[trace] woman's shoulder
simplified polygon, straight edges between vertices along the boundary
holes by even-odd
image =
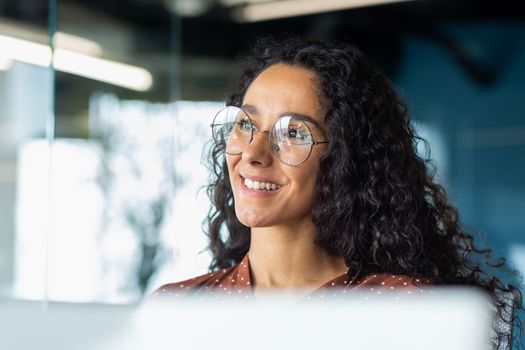
[[[206,289],[214,285],[219,284],[228,279],[229,279],[234,267],[227,269],[223,269],[204,274],[193,278],[177,282],[165,284],[156,289],[151,295],[152,296],[168,295],[173,296],[177,296],[181,294],[186,294],[194,292],[201,289]]]
[[[324,284],[320,289],[321,290],[334,288],[338,289],[342,288],[346,292],[353,290],[361,290],[366,291],[366,289],[373,292],[380,292],[377,294],[381,294],[383,290],[395,291],[400,290],[421,289],[429,286],[433,284],[432,279],[415,277],[409,275],[386,273],[374,273],[358,276],[351,276],[348,272]]]
[[[427,278],[420,278],[407,275],[400,275],[385,273],[377,273],[368,275],[356,281],[356,288],[370,288],[372,291],[377,290],[379,291],[385,289],[391,290],[402,289],[419,289],[433,284],[431,280]]]

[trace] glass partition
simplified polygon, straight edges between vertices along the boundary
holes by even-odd
[[[168,8],[134,3],[109,5],[99,1],[51,1],[35,9],[32,1],[6,1],[0,9],[0,130],[2,134],[0,152],[0,260],[0,284],[2,296],[20,299],[83,302],[125,303],[136,302],[149,292],[163,271],[174,279],[206,271],[209,259],[205,254],[197,265],[194,256],[205,247],[204,235],[186,228],[198,228],[207,206],[203,201],[199,204],[192,198],[206,179],[206,171],[200,164],[200,151],[208,135],[208,118],[218,105],[211,103],[179,103],[180,21]],[[133,17],[134,12],[153,10],[151,21]],[[181,253],[181,243],[189,250]],[[177,203],[174,195],[178,191]]]
[[[29,1],[7,1],[1,3],[0,14],[0,134],[0,246],[0,292],[2,296],[12,296],[16,294],[15,280],[21,267],[17,262],[18,254],[29,254],[31,247],[40,247],[39,254],[32,255],[28,267],[34,270],[33,278],[26,287],[43,296],[46,288],[47,240],[50,231],[48,217],[50,205],[50,193],[47,185],[50,180],[49,173],[51,159],[49,151],[53,140],[54,115],[53,111],[54,91],[54,73],[51,67],[52,53],[50,36],[54,30],[49,26],[50,20],[49,13],[54,11],[47,2],[39,2],[33,6],[28,6]],[[24,223],[20,219],[18,208],[25,205],[31,207],[30,220]],[[32,152],[35,142],[40,143],[35,153],[37,163],[27,164],[26,159],[27,152]],[[32,242],[20,243],[18,232],[32,231]],[[29,203],[25,203],[20,199],[29,195]],[[25,188],[21,183],[29,183]]]

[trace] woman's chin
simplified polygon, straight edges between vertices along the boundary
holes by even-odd
[[[244,225],[248,227],[253,228],[264,227],[271,226],[271,222],[270,218],[266,215],[262,213],[248,212],[240,212],[242,213],[237,212],[237,217],[240,222]]]
[[[246,219],[240,218],[239,220],[243,225],[252,228],[256,228],[269,226],[262,220],[252,219]]]

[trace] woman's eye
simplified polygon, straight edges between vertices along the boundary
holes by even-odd
[[[288,129],[288,137],[295,138],[299,135],[297,130],[293,129]]]
[[[251,122],[248,120],[242,120],[238,122],[239,126],[239,128],[243,131],[251,131],[252,127]]]
[[[304,139],[306,135],[303,134],[300,129],[289,128],[288,131],[288,137],[291,138],[299,140],[303,140]]]

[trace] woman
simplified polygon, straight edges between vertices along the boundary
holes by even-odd
[[[213,259],[210,274],[159,288],[157,294],[177,294],[181,291],[219,296],[226,293],[250,298],[269,288],[297,288],[304,293],[303,298],[332,296],[363,289],[379,293],[394,290],[409,293],[422,290],[425,284],[457,284],[483,287],[493,298],[501,316],[508,300],[501,295],[512,293],[515,304],[521,307],[521,294],[516,288],[504,285],[499,279],[485,272],[490,251],[475,248],[472,237],[461,229],[456,211],[448,204],[443,188],[433,181],[426,164],[416,153],[417,137],[410,125],[405,106],[399,99],[389,81],[372,66],[357,49],[341,43],[292,41],[282,42],[267,39],[259,42],[246,60],[238,89],[227,101],[227,108],[218,113],[213,123],[214,143],[210,158],[215,181],[207,188],[213,206],[206,221]],[[500,334],[500,338],[508,341],[508,334]],[[495,267],[504,268],[500,261]],[[512,326],[513,320],[505,319]]]

